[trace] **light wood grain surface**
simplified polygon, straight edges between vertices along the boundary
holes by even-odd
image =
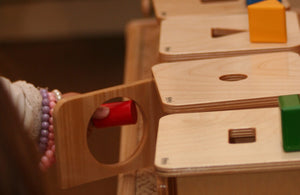
[[[159,104],[158,96],[156,93],[153,79],[138,82],[133,84],[118,86],[106,89],[96,91],[61,100],[57,105],[54,111],[54,121],[56,144],[57,159],[60,182],[62,188],[67,188],[101,179],[152,165],[155,157],[151,153],[155,147],[155,142],[158,117],[160,117],[160,107],[154,106]],[[129,159],[115,164],[104,164],[97,161],[88,148],[87,139],[87,129],[91,116],[98,106],[106,101],[116,97],[127,97],[135,101],[142,113],[144,126],[143,136],[139,146]]]
[[[217,16],[219,15],[210,16],[188,16],[174,17],[161,22],[160,48],[159,49],[161,61],[172,61],[185,60],[200,59],[249,54],[254,53],[288,51],[298,51],[300,43],[300,37],[298,20],[296,12],[286,12],[287,30],[287,35],[288,39],[287,43],[251,43],[249,39],[248,24],[248,14]],[[211,32],[213,28],[241,30],[246,32],[235,33],[216,38],[211,36]]]
[[[219,15],[243,13],[247,13],[246,0],[204,0],[184,0],[186,1],[178,0],[153,0],[155,11],[156,17],[161,20],[176,16],[191,15]],[[282,2],[286,9],[290,9],[290,4],[288,0],[283,0]]]
[[[287,52],[278,53],[258,54],[245,56],[189,61],[166,63],[159,64],[153,67],[153,73],[161,99],[163,103],[164,110],[168,112],[174,112],[191,111],[195,108],[205,111],[242,108],[276,106],[277,104],[277,95],[298,94],[300,90],[300,76],[300,59],[298,54]],[[236,81],[224,81],[219,78],[222,76],[231,74],[244,75],[248,78]]]
[[[255,109],[201,113],[176,114],[166,116],[160,119],[158,134],[155,161],[155,165],[159,174],[167,176],[197,174],[230,173],[243,171],[274,170],[291,169],[300,168],[300,152],[286,153],[283,149],[282,144],[281,127],[280,110],[277,108],[265,108],[261,109]],[[228,133],[229,129],[239,129],[242,128],[256,128],[256,141],[249,143],[239,143],[231,144],[228,140]]]
[[[143,79],[152,78],[151,66],[158,63],[159,26],[155,18],[149,19],[140,19],[131,21],[126,28],[126,58],[124,76],[124,83],[131,83]],[[118,189],[118,195],[152,194],[156,194],[156,188],[153,188],[153,185],[156,185],[154,174],[153,166],[154,162],[153,160],[150,170],[138,170],[131,173],[123,174],[119,174]],[[121,130],[120,155],[120,161],[127,159],[137,148],[139,141],[141,129],[136,129],[140,126],[124,126]],[[149,154],[150,156],[154,156],[155,148],[153,147]],[[157,141],[154,137],[152,141]]]

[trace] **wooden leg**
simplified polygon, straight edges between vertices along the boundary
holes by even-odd
[[[124,83],[131,83],[141,79],[152,78],[151,66],[158,63],[158,59],[159,35],[160,29],[156,19],[141,19],[130,22],[127,26],[126,31],[126,60],[124,74]],[[127,195],[144,194],[145,191],[149,192],[149,189],[156,184],[156,178],[153,179],[152,175],[147,171],[151,176],[145,183],[146,178],[144,170],[139,170],[137,176],[135,173],[123,174],[119,176],[118,189],[118,195],[126,194]],[[120,153],[120,160],[122,161],[130,157],[137,146],[139,141],[138,129],[134,126],[126,126],[121,128]],[[139,182],[141,173],[143,176],[142,182]],[[143,186],[139,185],[137,188],[138,183],[148,184]],[[152,193],[155,194],[156,188]]]

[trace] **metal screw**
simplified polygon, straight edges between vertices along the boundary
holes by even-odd
[[[161,163],[164,165],[168,163],[166,162],[170,159],[166,158],[162,158],[161,161]]]
[[[167,97],[165,98],[167,102],[167,103],[171,103],[172,101],[172,97]]]
[[[166,189],[168,187],[165,185],[160,185],[160,188]]]

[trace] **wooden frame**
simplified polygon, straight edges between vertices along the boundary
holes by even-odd
[[[160,105],[153,80],[150,79],[141,81],[130,85],[119,86],[115,87],[88,93],[62,100],[57,105],[54,112],[54,123],[55,131],[58,168],[60,183],[62,188],[67,188],[85,183],[94,181],[103,178],[135,170],[142,167],[151,166],[153,161],[154,156],[148,152],[154,150],[158,117],[162,114],[159,106],[152,105]],[[87,143],[87,128],[92,114],[98,106],[106,101],[116,97],[127,97],[135,101],[143,114],[144,130],[143,137],[139,146],[135,153],[128,159],[119,163],[111,165],[102,164],[97,161],[89,151]]]

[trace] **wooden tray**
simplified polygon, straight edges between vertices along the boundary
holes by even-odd
[[[248,24],[248,14],[218,16],[190,16],[174,17],[164,21],[162,21],[161,26],[160,45],[159,49],[161,61],[165,62],[170,61],[201,59],[250,54],[256,53],[286,51],[298,51],[300,43],[300,34],[297,14],[294,12],[286,12],[287,29],[288,43],[251,43],[249,39]],[[229,30],[237,31],[241,31],[241,32],[219,37],[212,37],[212,30],[215,29],[222,33],[223,33]]]

